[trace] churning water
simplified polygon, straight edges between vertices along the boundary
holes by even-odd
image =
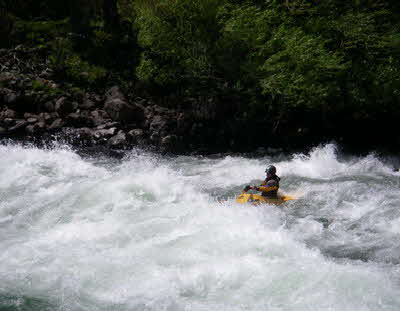
[[[341,310],[400,310],[400,173],[395,173],[388,162],[373,155],[365,157],[340,157],[332,144],[318,148],[307,154],[257,158],[230,156],[216,158],[202,157],[164,157],[138,150],[130,152],[121,160],[103,157],[82,157],[72,150],[65,147],[42,149],[7,144],[0,147],[0,310],[167,310]],[[266,206],[242,206],[235,203],[234,197],[247,184],[255,184],[261,181],[267,164],[275,164],[281,177],[281,191],[300,197],[282,207]]]

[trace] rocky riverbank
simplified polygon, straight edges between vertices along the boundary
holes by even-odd
[[[0,50],[0,136],[5,137],[21,138],[25,140],[33,140],[39,138],[49,138],[56,134],[71,143],[87,146],[103,145],[113,148],[129,148],[133,146],[152,146],[161,151],[180,152],[196,149],[201,149],[216,129],[211,125],[209,129],[204,129],[204,121],[213,123],[217,118],[217,113],[212,102],[200,103],[196,101],[181,104],[176,108],[162,106],[150,99],[146,99],[132,94],[126,95],[117,84],[102,91],[93,92],[83,91],[75,87],[61,84],[56,78],[52,70],[47,67],[45,62],[38,62],[32,59],[37,51],[20,46],[10,50]],[[215,139],[210,144],[215,144]]]
[[[369,124],[347,131],[349,124],[337,128],[327,123],[321,125],[321,120],[312,115],[292,114],[290,118],[282,119],[278,122],[272,121],[267,111],[248,111],[243,100],[231,94],[193,98],[187,97],[174,97],[150,96],[140,92],[137,86],[121,86],[114,82],[105,83],[102,87],[94,87],[68,81],[48,67],[46,55],[41,55],[41,50],[18,46],[12,49],[0,49],[0,137],[40,143],[58,139],[73,145],[85,147],[100,147],[108,149],[129,149],[136,146],[150,148],[160,152],[183,153],[246,152],[284,150],[307,148],[334,140],[346,146],[345,136],[349,147],[354,146],[360,150],[370,150],[376,146],[397,148],[398,144],[374,137],[374,135],[361,136],[357,134],[367,128]],[[373,144],[374,140],[383,144]]]

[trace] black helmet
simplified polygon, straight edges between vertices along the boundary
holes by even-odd
[[[272,165],[268,166],[270,167],[267,167],[265,171],[267,174],[274,175],[276,174],[276,167]]]

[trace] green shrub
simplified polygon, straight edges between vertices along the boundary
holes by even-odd
[[[81,59],[77,54],[74,54],[69,56],[66,60],[66,71],[67,77],[76,82],[81,83],[85,85],[91,85],[99,83],[102,83],[105,78],[106,78],[107,72],[105,69],[99,66],[92,65],[88,62]]]
[[[29,21],[19,20],[15,23],[14,36],[14,40],[18,43],[30,44],[30,45],[41,48],[48,48],[49,46],[55,38],[64,36],[67,32],[68,26],[67,20],[49,21]]]

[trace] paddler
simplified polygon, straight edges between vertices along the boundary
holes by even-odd
[[[247,190],[252,189],[257,191],[261,191],[263,197],[271,198],[273,199],[277,199],[278,197],[279,183],[280,179],[276,174],[276,167],[272,165],[268,166],[265,171],[266,175],[266,178],[263,183],[259,186],[247,186],[246,188]]]

